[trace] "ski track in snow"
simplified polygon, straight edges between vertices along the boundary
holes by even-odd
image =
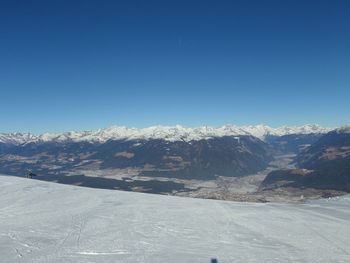
[[[350,262],[350,196],[295,205],[285,204],[247,203],[196,199],[109,190],[84,188],[7,176],[0,176],[0,250],[2,263],[23,262],[125,262],[135,263],[140,262],[165,263],[191,262],[195,263],[204,262],[209,263],[211,258],[217,258],[219,263],[244,262],[315,262],[320,263],[339,262]]]

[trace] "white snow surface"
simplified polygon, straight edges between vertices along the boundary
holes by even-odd
[[[337,133],[350,133],[350,125],[346,125],[344,126],[343,126],[337,129],[336,130]]]
[[[75,132],[76,131],[61,133],[46,133],[38,135],[16,133],[6,134],[4,133],[0,134],[0,142],[15,144],[20,144],[34,142],[48,142],[52,141],[63,142],[67,141],[82,142],[82,141],[103,143],[109,140],[138,140],[161,139],[169,141],[187,141],[207,139],[215,137],[246,135],[251,135],[263,139],[268,135],[276,135],[280,136],[290,134],[299,134],[326,133],[334,129],[327,128],[314,124],[309,124],[299,127],[289,127],[285,126],[277,128],[272,128],[266,125],[246,126],[225,125],[220,127],[214,127],[206,126],[193,128],[189,128],[178,125],[174,126],[156,126],[145,128],[131,128],[120,126],[114,126],[107,128],[89,131]]]
[[[246,262],[268,263],[295,262],[339,262],[350,262],[350,195],[337,198],[296,205],[280,204],[247,203],[186,198],[109,190],[78,187],[9,176],[0,176],[0,258],[2,263],[23,262],[60,262],[64,263],[111,262],[136,263],[140,262],[165,263],[185,262],[198,263],[210,263],[211,258],[216,258],[219,263]]]

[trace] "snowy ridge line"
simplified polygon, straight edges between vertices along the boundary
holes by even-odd
[[[317,133],[322,134],[334,130],[333,128],[328,128],[313,124],[307,124],[307,125],[296,127],[283,126],[278,128],[273,128],[266,125],[248,126],[225,125],[220,127],[215,127],[205,126],[193,128],[189,128],[178,125],[174,126],[154,126],[146,128],[130,128],[122,126],[114,126],[102,129],[87,131],[76,132],[74,131],[62,133],[44,133],[39,135],[35,135],[28,133],[0,133],[0,142],[5,143],[18,145],[33,142],[64,142],[68,141],[77,142],[94,142],[103,143],[109,140],[138,140],[161,139],[169,141],[187,141],[207,139],[215,137],[229,136],[246,135],[250,135],[258,138],[264,140],[266,136],[271,135],[281,136],[291,134],[310,134]]]
[[[340,127],[334,130],[338,133],[350,133],[350,125],[346,125],[341,127]]]
[[[206,139],[216,137],[240,135],[251,135],[263,139],[269,135],[274,135],[281,136],[289,134],[301,134],[322,133],[326,133],[334,129],[326,128],[316,125],[307,124],[299,127],[289,127],[285,126],[277,128],[272,128],[266,125],[248,126],[242,126],[226,125],[219,127],[212,127],[206,126],[194,128],[187,128],[179,125],[173,126],[155,126],[141,129],[118,126],[114,126],[107,128],[89,131],[57,133],[45,133],[37,136],[29,133],[23,133],[0,134],[0,142],[6,143],[19,144],[34,142],[59,141],[57,142],[70,141],[79,142],[83,141],[94,142],[105,142],[112,139],[117,140],[164,139],[170,141],[186,141]]]

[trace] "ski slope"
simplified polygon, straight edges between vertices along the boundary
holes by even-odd
[[[246,203],[186,198],[78,187],[8,176],[0,176],[0,263],[25,262],[128,262],[177,263],[181,262],[208,263],[215,257],[219,263],[244,262],[350,262],[350,195],[330,200],[323,200],[302,205]]]

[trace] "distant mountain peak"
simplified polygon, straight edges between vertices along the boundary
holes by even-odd
[[[169,141],[189,141],[207,139],[215,137],[249,135],[256,137],[263,140],[269,135],[280,136],[291,134],[299,134],[326,133],[334,129],[322,127],[316,124],[308,124],[297,127],[292,127],[284,126],[277,128],[273,128],[263,124],[252,126],[236,126],[231,124],[227,124],[220,127],[205,126],[190,128],[179,125],[173,126],[155,126],[144,128],[133,128],[122,126],[113,126],[106,128],[88,131],[83,131],[79,132],[73,131],[62,133],[44,133],[39,135],[35,135],[28,133],[20,133],[0,134],[0,143],[19,144],[34,142],[65,141],[70,141],[79,142],[83,141],[103,143],[109,140],[138,140],[161,139]],[[350,125],[345,127],[350,130]]]
[[[338,133],[350,133],[350,125],[346,125],[341,127],[340,127],[334,130]]]

